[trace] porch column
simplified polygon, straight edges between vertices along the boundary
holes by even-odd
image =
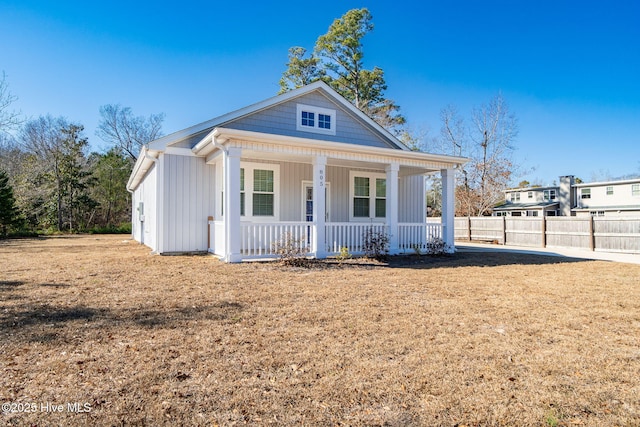
[[[312,246],[311,250],[316,258],[321,259],[326,258],[325,230],[326,210],[326,167],[327,159],[323,156],[318,156],[314,158],[313,167],[313,213],[315,236],[312,242]]]
[[[441,169],[442,187],[442,212],[443,238],[444,242],[450,247],[450,253],[455,251],[454,231],[455,201],[455,173],[454,169]]]
[[[386,166],[386,224],[389,231],[389,251],[391,255],[399,253],[398,241],[398,177],[399,165],[396,163],[392,163]]]
[[[242,259],[241,249],[240,196],[240,168],[241,148],[227,148],[224,154],[224,189],[225,245],[225,255],[224,260],[227,262],[240,262]]]

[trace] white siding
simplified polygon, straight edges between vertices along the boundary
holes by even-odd
[[[331,182],[330,208],[331,206],[330,218],[331,222],[349,222],[349,169],[347,168],[327,166],[327,182]]]
[[[157,215],[156,193],[157,189],[157,169],[154,164],[147,173],[136,189],[133,194],[132,219],[132,233],[135,240],[149,247],[155,251],[157,247],[156,235]],[[138,209],[142,203],[143,214],[141,214]]]
[[[163,246],[162,251],[166,253],[207,251],[207,242],[208,216],[214,216],[214,190],[215,166],[206,165],[203,158],[175,155],[164,155],[163,169],[164,185],[164,208],[163,223],[160,230],[163,235]]]
[[[577,193],[578,207],[610,207],[623,206],[638,205],[640,211],[640,196],[632,196],[632,183],[617,184],[613,183],[599,185],[582,185],[577,188]],[[581,199],[581,189],[590,189],[592,196],[588,199]],[[611,187],[613,194],[607,194],[607,187]],[[637,185],[640,183],[634,183]]]
[[[426,217],[425,188],[425,178],[422,176],[410,176],[400,178],[398,190],[399,192],[399,203],[398,220],[400,223],[407,222],[424,222]]]
[[[313,167],[309,164],[282,162],[280,165],[280,205],[281,221],[300,221],[304,220],[303,215],[302,186],[302,181],[312,181]]]

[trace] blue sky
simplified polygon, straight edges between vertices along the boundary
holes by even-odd
[[[573,174],[589,181],[640,173],[640,2],[612,0],[605,2],[575,1],[381,1],[355,2],[349,0],[316,2],[192,2],[171,3],[124,1],[103,2],[4,0],[0,4],[0,70],[4,70],[11,90],[19,99],[14,106],[31,118],[50,113],[83,124],[94,149],[105,148],[95,133],[101,105],[118,103],[131,107],[136,115],[165,112],[164,133],[170,133],[275,95],[278,90],[278,81],[285,68],[288,47],[300,45],[311,50],[317,37],[325,33],[331,22],[352,8],[368,7],[376,28],[364,40],[366,67],[382,67],[388,84],[387,96],[399,104],[411,127],[436,136],[440,130],[439,111],[450,103],[466,114],[501,91],[519,122],[515,159],[526,173],[513,179],[548,185],[561,175]]]

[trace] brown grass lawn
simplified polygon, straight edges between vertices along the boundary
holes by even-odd
[[[385,265],[325,265],[312,268],[283,268],[273,263],[224,264],[209,256],[151,256],[148,249],[119,236],[81,236],[0,241],[0,403],[13,402],[16,412],[3,411],[1,422],[10,425],[424,425],[428,426],[541,425],[640,426],[640,266],[526,255],[461,253],[447,258],[404,258]],[[74,413],[65,405],[76,402],[85,413]],[[62,412],[51,411],[62,404]]]

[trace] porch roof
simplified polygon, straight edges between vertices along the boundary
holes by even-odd
[[[402,167],[402,174],[407,175],[431,173],[444,169],[455,169],[467,162],[467,158],[387,148],[364,146],[296,137],[270,134],[250,131],[216,127],[194,146],[191,151],[195,156],[206,157],[208,164],[213,162],[225,147],[237,147],[242,149],[243,157],[276,160],[283,160],[307,163],[312,163],[315,157],[326,157],[328,165],[377,169],[384,168],[384,165],[395,163]]]

